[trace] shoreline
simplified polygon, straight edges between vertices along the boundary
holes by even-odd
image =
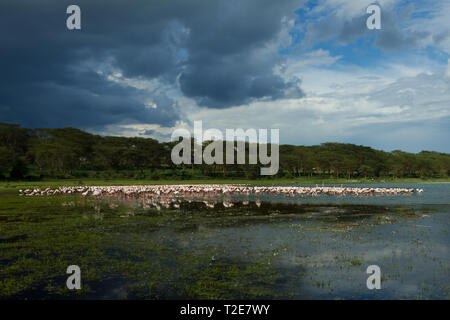
[[[263,179],[259,180],[245,179],[204,179],[178,180],[149,180],[127,179],[53,179],[38,181],[0,181],[0,192],[11,191],[17,191],[21,189],[42,188],[40,189],[51,188],[82,186],[111,186],[154,185],[232,185],[267,186],[274,185],[278,186],[289,185],[307,185],[329,186],[352,185],[408,184],[439,183],[450,183],[450,178],[434,179],[428,179],[410,178],[390,180],[383,179],[381,180],[364,180],[332,179],[322,179],[318,178],[312,179],[292,179],[281,178],[277,179]]]
[[[422,193],[423,189],[403,188],[383,188],[323,186],[308,187],[294,186],[251,186],[239,184],[235,184],[231,185],[227,184],[204,184],[188,185],[145,185],[123,186],[89,186],[61,187],[56,189],[46,188],[45,190],[35,189],[19,190],[20,196],[44,196],[61,195],[80,194],[85,197],[90,196],[120,195],[131,196],[144,196],[146,195],[167,198],[211,197],[222,196],[230,197],[233,195],[257,196],[267,194],[289,196],[287,197],[300,196],[310,196],[327,195],[338,196],[353,195],[357,196],[362,195],[366,196],[379,195],[396,195]]]

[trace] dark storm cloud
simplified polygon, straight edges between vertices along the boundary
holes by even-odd
[[[439,33],[435,35],[433,35],[433,40],[435,44],[439,44],[443,42],[445,40],[450,37],[450,30],[446,30],[444,31]]]
[[[399,16],[392,12],[388,11],[382,11],[382,29],[377,33],[377,37],[375,41],[374,45],[384,50],[388,51],[392,51],[404,49],[417,46],[418,41],[430,35],[430,33],[426,31],[402,30],[399,25]],[[410,12],[409,10],[409,14],[403,18],[408,19]]]
[[[362,11],[360,15],[349,18],[344,18],[335,12],[333,12],[316,20],[311,21],[306,24],[306,36],[303,43],[308,46],[312,46],[319,42],[335,39],[340,44],[344,45],[366,34],[368,30],[366,24],[367,15]]]
[[[188,66],[180,78],[180,83],[182,90],[187,96],[196,97],[200,105],[204,105],[219,108],[230,105],[236,105],[249,102],[254,99],[259,98],[269,98],[276,99],[282,97],[288,97],[285,92],[290,88],[298,88],[298,83],[290,82],[285,82],[278,76],[273,74],[271,70],[263,66],[274,65],[274,61],[280,59],[272,57],[267,64],[263,61],[254,61],[259,58],[246,53],[242,53],[234,59],[230,59],[226,56],[214,56],[209,63],[201,63],[202,59],[200,57],[198,62]],[[302,92],[299,89],[297,96],[301,96]]]
[[[62,126],[69,125],[88,128],[126,121],[157,123],[164,125],[174,124],[178,117],[174,100],[163,92],[150,97],[159,107],[155,109],[146,107],[144,102],[149,92],[107,80],[108,74],[119,71],[127,78],[156,79],[167,85],[174,84],[179,80],[182,93],[208,107],[226,107],[247,102],[262,97],[272,99],[284,96],[287,92],[299,96],[303,95],[296,82],[286,82],[273,73],[273,67],[282,60],[275,50],[264,51],[265,46],[277,36],[282,27],[281,18],[291,14],[301,3],[295,0],[272,1],[268,0],[190,0],[115,1],[111,0],[75,1],[81,7],[82,30],[70,31],[66,29],[66,8],[74,1],[54,0],[41,1],[5,0],[0,3],[0,121],[16,122],[29,126]]]
[[[366,34],[368,30],[366,24],[367,15],[359,15],[361,16],[356,16],[349,20],[343,21],[342,27],[338,36],[338,41],[343,43],[347,43],[353,40]]]
[[[335,40],[338,44],[345,45],[361,37],[375,33],[375,40],[374,45],[379,48],[388,51],[394,51],[416,46],[419,40],[429,36],[429,32],[423,31],[404,30],[400,28],[400,23],[409,19],[414,7],[409,6],[398,13],[393,10],[381,8],[381,30],[368,30],[366,23],[367,19],[370,15],[363,11],[354,17],[344,18],[333,11],[329,14],[318,19],[308,22],[306,26],[306,36],[303,44],[310,46],[322,41]],[[443,37],[435,39],[437,41]]]

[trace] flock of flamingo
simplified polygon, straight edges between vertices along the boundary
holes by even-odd
[[[29,196],[46,196],[63,195],[80,194],[84,197],[90,196],[94,197],[109,196],[120,196],[128,198],[137,197],[154,198],[169,203],[174,202],[171,200],[206,200],[224,198],[223,204],[226,207],[232,206],[231,196],[244,196],[247,202],[250,196],[255,198],[256,202],[259,202],[259,196],[266,195],[291,197],[300,196],[318,196],[322,195],[335,196],[362,196],[385,195],[409,195],[423,192],[422,189],[403,188],[353,187],[320,186],[311,187],[289,186],[259,186],[237,185],[219,184],[221,185],[200,184],[202,185],[156,185],[122,186],[93,186],[61,187],[56,189],[46,188],[45,190],[37,189],[19,190],[20,195]],[[208,206],[213,207],[215,202],[202,201]]]

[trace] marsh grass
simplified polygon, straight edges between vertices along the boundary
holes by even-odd
[[[429,228],[415,229],[410,228],[398,229],[403,238],[392,233],[390,228],[403,222],[408,226],[422,216],[417,213],[429,212],[430,217],[436,210],[423,208],[422,212],[410,207],[390,207],[374,205],[263,203],[259,208],[253,202],[245,206],[238,203],[232,208],[217,207],[213,209],[206,208],[203,203],[182,203],[179,209],[166,209],[158,210],[124,202],[113,198],[84,198],[78,195],[47,197],[22,197],[17,195],[18,185],[10,186],[0,193],[0,299],[87,299],[91,298],[166,299],[268,299],[305,297],[306,294],[333,299],[339,290],[340,280],[353,284],[351,276],[335,277],[342,274],[362,271],[365,277],[365,267],[369,262],[367,256],[353,252],[353,248],[371,248],[370,240],[380,244],[402,242],[415,252],[414,259],[422,259],[437,268],[438,272],[432,277],[447,277],[449,270],[445,257],[437,256],[423,242],[429,235]],[[69,291],[66,287],[66,268],[74,263],[82,269],[82,291]],[[399,261],[394,254],[386,254],[385,263],[393,263],[393,272],[384,274],[385,284],[401,278],[398,272]],[[439,294],[448,296],[448,286],[443,282]],[[415,265],[407,271],[421,273],[420,265]],[[427,297],[437,292],[424,289],[423,296]],[[382,226],[387,227],[387,233],[377,233]],[[332,251],[330,258],[319,253]],[[408,266],[420,260],[407,260]],[[354,290],[355,295],[364,295]]]
[[[0,191],[18,191],[19,189],[36,188],[55,188],[65,186],[104,186],[143,185],[183,184],[238,184],[261,185],[305,184],[332,184],[336,185],[340,184],[377,183],[416,183],[439,182],[450,182],[450,178],[436,178],[432,179],[408,178],[401,178],[387,179],[383,178],[375,179],[364,179],[352,180],[340,178],[301,177],[299,178],[266,178],[254,179],[232,178],[223,179],[217,178],[181,180],[173,179],[156,180],[142,179],[52,179],[37,181],[0,181]]]
[[[153,233],[170,227],[177,232],[186,232],[188,225],[199,223],[213,223],[204,214],[187,221],[185,217],[192,216],[192,211],[183,212],[147,210],[134,207],[132,216],[120,217],[131,208],[124,206],[112,206],[99,200],[82,198],[77,196],[39,197],[23,197],[3,192],[0,196],[0,286],[0,298],[85,298],[102,296],[108,288],[121,288],[124,298],[149,298],[158,299],[182,297],[199,298],[270,297],[270,289],[277,277],[277,271],[258,262],[253,264],[230,261],[211,265],[211,249],[206,247],[194,252],[178,248],[169,238],[148,236]],[[70,291],[65,288],[66,268],[73,264],[80,266],[82,273],[82,290]],[[263,284],[254,279],[264,276]]]

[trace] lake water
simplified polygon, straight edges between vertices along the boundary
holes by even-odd
[[[250,299],[254,298],[275,299],[450,299],[450,183],[426,183],[421,184],[382,184],[353,186],[402,187],[424,189],[423,193],[410,195],[357,197],[353,196],[334,197],[330,196],[288,198],[275,196],[264,196],[246,199],[237,197],[233,199],[234,205],[226,207],[219,202],[212,208],[201,201],[180,201],[175,205],[162,206],[145,198],[134,199],[124,198],[84,199],[78,196],[26,198],[9,195],[5,199],[11,204],[0,210],[0,225],[7,236],[0,240],[0,244],[6,251],[0,262],[6,271],[2,271],[0,279],[4,285],[12,277],[17,285],[26,274],[38,279],[22,290],[4,290],[1,296],[8,298],[82,298],[120,299],[133,298],[167,299],[180,298],[207,299]],[[65,264],[79,264],[87,287],[77,295],[65,289]],[[381,289],[368,290],[366,281],[369,276],[365,271],[369,265],[378,265],[381,271]],[[13,216],[11,208],[20,204],[26,209],[18,210]],[[24,219],[32,214],[36,221]],[[37,265],[35,269],[30,265],[31,261]],[[19,259],[31,259],[26,263]]]

